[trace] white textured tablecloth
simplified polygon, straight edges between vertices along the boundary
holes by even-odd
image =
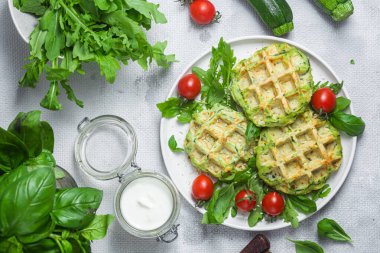
[[[287,228],[265,233],[270,239],[273,252],[295,252],[294,247],[286,238],[299,239],[307,239],[319,242],[327,253],[351,252],[364,253],[380,253],[380,130],[380,0],[368,0],[354,1],[356,13],[345,22],[337,24],[332,22],[313,5],[311,0],[287,0],[293,9],[295,29],[287,38],[303,44],[324,58],[345,82],[345,86],[351,98],[356,114],[362,116],[367,124],[365,134],[359,138],[355,159],[350,173],[342,188],[329,204],[316,214],[301,223],[298,229]],[[113,197],[118,184],[117,180],[102,182],[91,179],[76,168],[74,162],[73,146],[77,133],[76,127],[78,122],[86,116],[93,117],[105,114],[114,114],[123,117],[135,127],[139,141],[137,161],[144,168],[166,173],[160,151],[159,140],[160,113],[154,105],[165,99],[175,79],[189,62],[215,44],[221,36],[228,40],[239,36],[256,35],[270,35],[270,31],[264,27],[245,0],[213,0],[216,6],[223,16],[220,23],[205,27],[198,27],[190,21],[187,8],[171,0],[154,0],[161,3],[161,9],[168,17],[168,24],[155,26],[149,33],[150,41],[169,40],[167,52],[175,53],[179,61],[166,71],[154,67],[149,71],[143,72],[135,63],[121,69],[114,85],[107,85],[98,73],[98,68],[94,65],[85,65],[86,75],[73,77],[70,81],[78,97],[84,100],[86,108],[82,109],[62,97],[64,108],[60,113],[43,110],[43,118],[51,123],[55,131],[55,155],[57,162],[74,176],[80,186],[98,187],[104,190],[104,198],[98,213],[113,213]],[[106,239],[92,243],[93,252],[239,252],[252,238],[255,233],[237,230],[223,226],[206,226],[200,224],[201,215],[191,206],[183,200],[181,213],[179,218],[180,228],[178,240],[170,244],[158,243],[154,240],[146,240],[135,238],[124,231],[116,221],[111,225]],[[7,3],[3,0],[0,4],[0,106],[1,126],[6,127],[19,111],[27,111],[39,108],[39,102],[49,86],[44,81],[35,89],[19,89],[16,83],[23,73],[22,67],[28,54],[28,47],[18,34],[13,25],[8,9]],[[324,217],[333,218],[341,224],[354,240],[351,245],[317,238],[316,223]],[[350,64],[351,59],[355,59],[355,65]]]

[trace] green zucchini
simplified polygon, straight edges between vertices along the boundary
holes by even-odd
[[[293,22],[293,14],[291,8],[285,0],[248,0],[258,14],[262,20],[272,31],[276,36],[280,36],[292,31],[294,27]]]
[[[315,3],[325,12],[331,16],[333,20],[337,21],[341,21],[344,20],[354,13],[354,7],[351,1],[352,0],[314,0]]]

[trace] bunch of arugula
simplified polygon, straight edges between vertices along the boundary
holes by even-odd
[[[126,65],[130,60],[137,61],[142,68],[146,70],[150,62],[154,59],[159,66],[168,67],[170,62],[174,62],[174,55],[165,55],[164,51],[168,42],[158,42],[152,46],[148,41],[144,30],[149,30],[153,21],[157,23],[166,23],[167,21],[164,15],[157,10],[159,6],[144,0],[119,0],[107,1],[97,0],[93,1],[83,0],[14,0],[13,5],[21,11],[32,14],[38,17],[39,22],[31,34],[29,43],[30,51],[29,63],[25,65],[26,72],[19,83],[23,87],[35,87],[39,80],[42,73],[46,73],[46,79],[50,81],[50,88],[40,104],[42,107],[52,110],[60,110],[62,106],[58,99],[61,88],[65,91],[69,100],[73,101],[82,108],[84,103],[77,98],[68,82],[69,77],[74,73],[84,74],[81,63],[90,62],[96,62],[100,68],[100,72],[109,83],[113,83],[120,68],[119,61]]]
[[[57,174],[55,160],[52,154],[54,146],[54,136],[52,128],[47,122],[40,121],[40,111],[34,111],[27,113],[19,113],[6,130],[0,127],[0,252],[14,253],[25,252],[91,252],[90,241],[100,239],[106,235],[107,229],[113,219],[113,215],[96,215],[95,213],[101,202],[103,194],[100,190],[89,188],[74,188],[56,189],[56,182]]]
[[[228,43],[227,43],[221,38],[216,48],[212,47],[211,57],[208,70],[204,70],[198,67],[194,67],[192,71],[202,81],[201,100],[199,101],[190,101],[180,97],[172,97],[164,102],[157,104],[158,109],[160,110],[163,118],[171,118],[176,117],[182,123],[188,123],[191,121],[193,113],[201,111],[204,108],[210,108],[214,105],[219,103],[229,107],[237,111],[237,106],[233,99],[229,89],[230,87],[232,75],[232,69],[236,62],[236,58],[233,51]]]

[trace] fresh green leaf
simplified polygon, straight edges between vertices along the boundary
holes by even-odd
[[[315,212],[317,209],[316,202],[306,196],[300,195],[288,195],[288,198],[294,208],[301,212],[305,214],[309,214]]]
[[[353,59],[351,59],[350,62],[350,64],[354,65],[355,64],[355,60]]]
[[[157,104],[157,108],[161,111],[162,115],[162,117],[167,118],[172,118],[177,116],[177,119],[182,123],[189,123],[192,119],[192,114],[201,110],[201,106],[199,102],[195,101],[190,101],[179,98],[173,97],[172,97],[170,98],[164,102]]]
[[[231,217],[236,217],[237,213],[237,208],[235,204],[233,207],[232,205],[231,212]]]
[[[49,220],[49,222],[45,224],[37,230],[34,232],[30,234],[18,236],[19,241],[23,243],[24,244],[34,243],[44,239],[48,237],[53,231],[55,227],[55,223],[51,220]]]
[[[96,62],[97,62],[100,68],[100,71],[101,75],[105,76],[107,82],[112,83],[114,82],[116,78],[117,72],[120,68],[120,64],[119,63],[115,58],[110,55],[104,55],[106,56],[100,55],[99,54],[96,58]]]
[[[9,237],[11,238],[4,239],[0,239],[0,253],[23,253],[23,245],[15,238],[17,237]]]
[[[29,156],[29,152],[26,146],[20,139],[10,132],[0,128],[0,171],[6,172],[16,168],[23,162],[27,160]]]
[[[50,238],[46,238],[34,243],[26,244],[23,245],[26,250],[27,253],[61,253],[61,251],[59,247],[54,240]],[[81,251],[77,251],[75,252],[79,252]]]
[[[251,211],[248,217],[248,223],[249,227],[253,227],[264,218],[264,214],[261,207],[256,207],[255,209]]]
[[[30,171],[25,166],[21,166],[4,176],[3,175],[2,186],[0,190],[0,237],[11,236],[15,235],[18,236],[25,235],[36,232],[50,222],[50,213],[53,207],[55,188],[55,179],[52,167],[42,166],[37,169]]]
[[[252,170],[251,168],[247,168],[246,170],[235,172],[237,173],[229,174],[222,174],[220,181],[226,182],[243,183],[248,182],[252,177]]]
[[[51,82],[50,87],[48,92],[40,103],[41,106],[47,109],[52,110],[61,110],[62,106],[59,101],[57,96],[60,94],[60,90],[57,82]]]
[[[65,37],[61,27],[59,23],[59,19],[61,14],[58,10],[52,10],[48,9],[41,18],[39,25],[39,29],[43,31],[47,31],[45,42],[46,57],[51,61],[55,60],[61,55],[61,51],[65,46]]]
[[[36,58],[32,57],[31,56],[29,64],[28,62],[23,68],[27,71],[25,73],[19,82],[20,86],[22,87],[26,87],[35,88],[37,83],[39,82],[40,76],[42,74],[45,62]]]
[[[28,148],[30,157],[36,157],[41,153],[42,149],[42,130],[40,118],[41,112],[39,111],[32,111],[27,113],[20,112],[17,116],[11,123],[8,128],[8,131],[16,135],[19,139],[23,141]]]
[[[51,215],[56,224],[62,227],[73,229],[79,229],[85,227],[94,219],[96,210],[97,210],[101,202],[103,194],[102,191],[96,189],[90,188],[70,188],[66,189],[58,190],[55,196],[55,205]]]
[[[237,106],[233,99],[230,92],[230,88],[232,76],[232,69],[236,62],[236,57],[234,57],[234,53],[230,45],[221,38],[216,49],[214,46],[212,49],[212,55],[210,61],[209,68],[207,71],[202,69],[198,67],[194,67],[192,71],[201,81],[203,85],[201,92],[201,98],[206,102],[206,107],[210,108],[214,105],[219,103],[227,106],[232,108],[236,110]]]
[[[285,207],[283,212],[282,212],[280,217],[286,222],[290,222],[292,227],[294,228],[298,228],[299,226],[298,216],[298,212],[297,212],[292,204],[292,202],[286,196],[285,201]]]
[[[127,6],[139,12],[147,18],[150,19],[154,18],[155,23],[159,23],[163,24],[167,22],[167,21],[164,15],[159,11],[158,10],[159,5],[157,4],[150,3],[144,0],[134,0],[132,1],[126,1]]]
[[[331,89],[335,94],[338,94],[341,90],[343,86],[344,82],[343,81],[339,83],[331,83],[327,81],[323,83],[322,82],[314,83],[312,86],[313,93],[318,89],[326,87]]]
[[[68,85],[66,81],[61,81],[61,85],[62,87],[65,91],[68,99],[75,102],[79,107],[83,108],[84,106],[83,101],[79,100],[75,95],[73,90],[70,85]]]
[[[104,238],[106,234],[108,228],[114,219],[114,215],[96,215],[92,222],[85,228],[79,231],[80,235],[87,239],[88,240],[98,240]]]
[[[53,168],[56,166],[56,162],[55,159],[50,151],[46,150],[42,150],[41,154],[39,156],[32,158],[31,158],[25,162],[24,163],[23,165],[27,166],[29,171],[31,171],[35,169],[41,167],[39,166],[44,166]]]
[[[365,124],[363,120],[359,117],[339,111],[331,114],[329,118],[330,123],[337,129],[342,131],[351,136],[356,136],[360,135],[364,132],[365,128]]]
[[[318,200],[316,199],[327,197],[331,190],[330,186],[327,184],[325,184],[321,189],[311,192],[311,199],[314,201]]]
[[[320,236],[329,238],[333,240],[340,241],[348,242],[352,241],[351,237],[349,236],[337,222],[331,219],[325,218],[320,221],[319,221],[317,226],[318,230],[318,233]]]
[[[336,101],[336,105],[333,111],[333,113],[336,112],[343,111],[350,106],[351,101],[348,99],[344,97],[337,97]]]
[[[255,140],[260,136],[260,132],[261,132],[260,128],[255,125],[252,121],[249,121],[247,125],[247,126],[246,130],[245,135],[247,142],[251,142]]]
[[[173,135],[169,138],[168,145],[171,151],[176,153],[184,151],[182,148],[177,147],[177,141],[175,139],[174,135]]]
[[[60,179],[65,178],[65,174],[63,170],[62,170],[58,167],[54,167],[54,171],[56,180]]]
[[[41,127],[41,132],[42,148],[51,152],[52,154],[54,150],[54,132],[51,126],[48,122],[42,121],[41,123],[40,121]]]
[[[324,253],[324,252],[323,248],[316,243],[315,242],[304,240],[306,241],[288,240],[295,244],[296,253]]]
[[[43,14],[46,10],[47,8],[45,4],[46,1],[44,0],[13,0],[13,5],[18,9],[23,12],[33,14],[37,16],[39,16]]]

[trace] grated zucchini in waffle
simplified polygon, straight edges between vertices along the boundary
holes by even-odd
[[[243,109],[248,118],[256,125],[260,127],[266,127],[283,126],[292,123],[299,114],[303,113],[311,98],[312,92],[311,85],[313,81],[309,59],[298,49],[287,44],[284,43],[280,44],[273,44],[262,49],[254,53],[252,57],[240,61],[234,69],[234,76],[231,91],[233,98]]]
[[[342,147],[339,132],[327,121],[320,119],[313,113],[311,109],[307,109],[302,115],[297,118],[295,122],[284,127],[267,128],[262,131],[260,135],[260,139],[256,149],[257,156],[256,161],[259,175],[262,180],[270,186],[283,193],[296,195],[305,194],[321,188],[332,173],[338,169],[342,161]]]
[[[243,114],[222,105],[216,104],[210,109],[202,111],[193,115],[193,119],[190,124],[190,128],[185,140],[184,147],[193,165],[198,169],[214,176],[219,179],[224,175],[228,175],[235,172],[244,170],[248,168],[247,162],[254,154],[253,143],[247,143],[245,136],[245,132],[247,127],[247,121]]]

